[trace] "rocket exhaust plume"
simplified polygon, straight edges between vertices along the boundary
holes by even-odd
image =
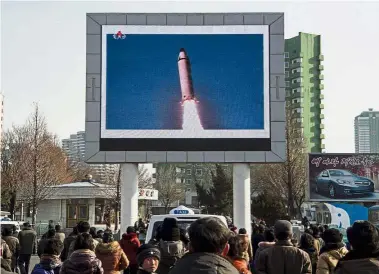
[[[191,70],[191,66],[190,61],[186,52],[184,48],[181,48],[179,52],[178,61],[178,67],[180,83],[182,99],[183,113],[183,130],[187,130],[190,131],[203,129],[200,120],[197,108],[197,102],[194,95],[193,83],[192,79]]]

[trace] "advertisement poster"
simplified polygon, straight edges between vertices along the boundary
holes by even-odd
[[[379,201],[379,154],[309,154],[309,188],[310,194],[309,196],[311,201]]]
[[[139,188],[141,189],[138,189],[139,194],[138,199],[141,200],[158,200],[158,190],[152,189],[145,189]]]
[[[187,27],[162,27],[158,30],[153,26],[103,26],[102,55],[101,138],[126,139],[203,139],[236,139],[270,138],[269,105],[269,55],[267,29],[262,26],[254,26],[239,28],[235,26],[229,29],[224,26],[219,31],[215,25],[207,28],[197,26]],[[117,143],[110,141],[110,146]]]

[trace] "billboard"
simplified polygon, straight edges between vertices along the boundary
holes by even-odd
[[[138,199],[141,200],[158,200],[158,190],[152,189],[145,189],[139,188],[138,191]]]
[[[309,196],[311,201],[358,201],[362,202],[367,201],[379,201],[379,154],[309,154]]]
[[[284,128],[285,118],[284,55],[283,14],[197,14],[158,15],[154,14],[87,14],[87,78],[86,133],[91,135],[87,140],[97,151],[88,152],[87,162],[208,162],[282,162],[285,158],[285,147]]]

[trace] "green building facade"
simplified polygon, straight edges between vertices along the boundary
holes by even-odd
[[[285,65],[286,99],[292,113],[302,129],[304,138],[309,152],[322,152],[325,148],[323,141],[325,137],[323,132],[324,126],[323,122],[324,116],[323,111],[324,107],[323,102],[324,97],[323,90],[324,89],[323,82],[323,64],[324,57],[321,51],[321,36],[317,35],[300,32],[298,36],[285,40]]]

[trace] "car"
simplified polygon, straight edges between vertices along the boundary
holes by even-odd
[[[340,169],[326,169],[317,175],[315,179],[315,192],[318,193],[324,192],[328,194],[330,198],[344,197],[348,196],[359,195],[366,195],[374,193],[374,182],[368,178],[357,175],[349,171]]]

